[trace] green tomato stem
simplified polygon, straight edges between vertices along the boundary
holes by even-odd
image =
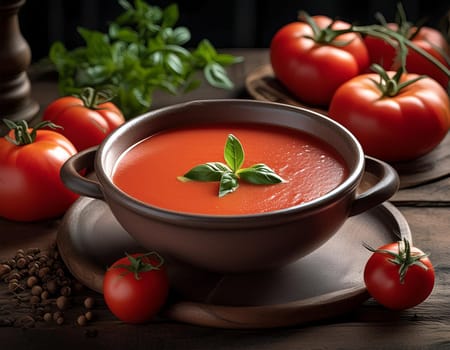
[[[17,146],[27,145],[35,142],[38,130],[47,127],[54,129],[62,127],[55,124],[50,121],[42,121],[37,124],[32,128],[30,128],[26,120],[22,120],[15,122],[7,119],[3,119],[3,121],[10,130],[14,130],[14,139],[6,135],[5,139]]]
[[[450,70],[438,60],[427,52],[413,43],[412,41],[408,39],[400,33],[393,30],[385,27],[381,25],[372,25],[368,26],[353,26],[350,31],[362,34],[379,38],[384,40],[390,45],[394,47],[397,42],[399,46],[399,54],[401,63],[401,67],[406,71],[406,57],[408,52],[408,48],[412,49],[430,61],[446,74],[446,75],[450,77]]]
[[[394,264],[399,265],[399,275],[400,283],[403,284],[408,270],[412,265],[418,266],[424,269],[424,270],[428,270],[428,267],[422,262],[420,260],[428,256],[428,254],[413,254],[411,251],[411,245],[407,238],[403,238],[402,240],[398,241],[398,253],[393,252],[389,250],[381,249],[375,249],[364,243],[363,242],[363,246],[370,251],[374,253],[386,254],[392,257],[388,260]]]
[[[320,44],[326,44],[330,45],[341,46],[349,43],[333,42],[339,35],[350,33],[357,33],[362,35],[375,37],[383,40],[396,49],[398,44],[400,64],[404,72],[406,72],[406,57],[410,48],[434,64],[448,76],[450,77],[450,70],[437,59],[421,48],[414,44],[411,40],[418,32],[420,28],[414,33],[412,37],[408,39],[406,34],[411,25],[406,20],[406,15],[399,9],[400,17],[400,30],[396,31],[383,25],[376,24],[365,26],[356,26],[352,25],[346,29],[336,30],[332,29],[333,22],[324,29],[320,29],[310,15],[304,11],[299,12],[299,20],[306,22],[313,29],[313,36],[309,38]]]
[[[116,95],[116,89],[111,86],[105,86],[100,89],[98,89],[91,87],[86,87],[81,89],[81,93],[74,95],[79,98],[83,101],[83,105],[87,108],[95,110],[99,109],[97,105],[111,101]]]
[[[140,273],[155,270],[160,270],[164,264],[164,260],[162,256],[155,251],[151,251],[151,252],[144,254],[139,255],[135,257],[127,253],[125,253],[127,257],[131,264],[119,264],[112,267],[115,268],[121,268],[125,269],[129,273],[133,273],[135,279],[140,281]],[[149,263],[145,262],[143,259],[150,256],[155,256],[157,259],[157,263],[156,265]]]
[[[404,82],[400,83],[400,79],[403,73],[403,69],[400,67],[399,69],[392,78],[386,72],[381,66],[377,64],[373,64],[371,67],[372,70],[377,73],[380,77],[380,81],[378,82],[372,79],[373,82],[375,83],[382,94],[382,97],[393,97],[399,94],[402,89],[416,82],[417,81],[426,77],[425,75],[422,75]]]

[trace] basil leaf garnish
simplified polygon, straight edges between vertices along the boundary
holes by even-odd
[[[194,167],[190,171],[182,176],[187,180],[200,181],[207,182],[216,181],[220,181],[223,174],[231,171],[225,164],[218,162],[207,162],[209,163],[202,164]]]
[[[238,172],[239,177],[243,180],[250,183],[260,185],[265,185],[286,182],[267,165],[260,163],[262,164],[257,164],[252,166],[248,168],[240,169]]]
[[[233,135],[229,133],[224,150],[224,158],[227,164],[219,162],[209,162],[196,166],[183,175],[177,178],[181,181],[200,181],[207,182],[216,181],[220,182],[219,189],[219,198],[235,191],[239,186],[238,180],[240,179],[249,183],[261,185],[267,185],[287,182],[268,166],[262,163],[255,164],[247,168],[242,168],[244,161],[244,152],[241,142]]]
[[[244,153],[243,148],[239,140],[233,135],[229,133],[227,140],[224,151],[224,158],[226,162],[233,172],[238,171],[241,167],[244,161]]]
[[[234,173],[230,172],[226,172],[222,174],[220,181],[219,193],[219,197],[222,197],[229,193],[233,192],[239,187],[238,180],[238,179]]]

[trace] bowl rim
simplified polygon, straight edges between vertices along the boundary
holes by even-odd
[[[149,111],[128,121],[108,135],[97,150],[94,165],[95,171],[105,197],[109,203],[110,199],[118,204],[144,216],[150,216],[158,220],[178,223],[183,220],[183,225],[188,222],[197,224],[202,223],[209,224],[213,222],[219,225],[239,222],[240,226],[253,222],[262,221],[267,226],[267,218],[271,219],[270,224],[277,224],[280,219],[284,221],[291,219],[296,221],[299,215],[305,215],[324,207],[344,197],[349,193],[355,190],[364,172],[365,158],[362,147],[354,135],[343,126],[324,114],[301,107],[275,102],[246,99],[209,99],[207,100],[195,100],[176,104]],[[228,215],[194,213],[175,211],[150,204],[139,200],[129,195],[115,185],[103,167],[103,159],[117,138],[147,120],[163,114],[204,104],[228,104],[231,103],[246,106],[256,106],[261,105],[293,111],[311,117],[323,119],[331,127],[335,128],[351,142],[351,146],[356,149],[357,158],[354,169],[344,181],[335,188],[324,195],[310,201],[286,208],[262,213]]]

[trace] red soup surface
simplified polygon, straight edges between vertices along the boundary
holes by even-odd
[[[112,177],[114,183],[127,194],[141,201],[151,205],[175,211],[202,214],[229,215],[241,215],[268,212],[290,207],[318,198],[337,187],[349,175],[343,160],[330,146],[308,134],[287,128],[257,125],[236,124],[230,125],[220,124],[188,128],[176,128],[158,133],[138,143],[125,152],[118,161]],[[258,163],[263,163],[270,167],[287,182],[270,185],[253,185],[240,180],[238,190],[222,197],[218,196],[219,182],[182,182],[178,178],[197,165],[209,162],[224,162],[224,147],[229,134],[236,136],[243,146],[245,157],[243,167],[248,167]]]

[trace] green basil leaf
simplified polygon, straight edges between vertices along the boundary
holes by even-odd
[[[230,65],[241,62],[245,59],[241,56],[235,56],[228,54],[217,54],[215,57],[215,59],[216,63],[221,64],[219,65],[226,66]]]
[[[162,26],[165,27],[171,27],[175,25],[178,21],[179,17],[179,12],[178,5],[176,4],[171,4],[166,7],[163,12],[162,21]]]
[[[245,181],[253,184],[264,185],[286,182],[284,179],[277,174],[271,168],[264,164],[256,164],[248,168],[241,169],[238,171],[238,175],[241,179]]]
[[[185,67],[180,59],[180,57],[172,53],[168,53],[165,57],[165,61],[168,70],[173,72],[173,73],[181,75],[185,74],[186,69],[185,68]]]
[[[60,41],[56,41],[51,45],[49,53],[49,59],[58,67],[62,66],[64,62],[69,60],[69,59],[66,48],[65,47]]]
[[[174,44],[178,45],[183,45],[187,43],[191,38],[191,34],[188,28],[184,27],[178,27],[173,30],[173,35],[172,40]],[[181,46],[179,47],[182,48]]]
[[[238,179],[234,173],[230,172],[226,172],[222,174],[220,181],[219,193],[219,197],[222,197],[228,194],[233,192],[239,187],[238,180]]]
[[[208,39],[203,39],[198,45],[196,49],[192,54],[199,60],[205,62],[201,65],[203,66],[210,62],[213,62],[215,57],[218,53]]]
[[[231,171],[225,164],[218,162],[209,162],[204,164],[198,165],[193,168],[183,175],[183,177],[178,179],[183,180],[182,178],[189,180],[209,182],[212,181],[220,181],[223,174]]]
[[[139,34],[135,31],[129,28],[124,28],[120,27],[116,24],[111,24],[109,28],[109,33],[110,37],[114,39],[119,40],[130,43],[138,43],[139,41]]]
[[[227,164],[231,169],[234,173],[235,172],[240,169],[244,161],[244,153],[243,148],[240,142],[233,134],[229,134],[227,138],[226,144],[224,150],[224,158]]]
[[[221,65],[215,62],[207,64],[204,69],[204,73],[205,77],[209,84],[215,87],[225,89],[232,89],[234,85],[233,83],[227,75],[225,68]]]
[[[190,58],[190,52],[186,49],[180,46],[176,45],[166,45],[165,48],[165,50],[172,52],[176,54],[181,58],[189,60]]]
[[[77,30],[86,43],[87,48],[98,54],[103,54],[108,51],[109,47],[109,43],[110,41],[108,35],[98,31],[92,30],[87,29],[82,27],[78,27]]]

